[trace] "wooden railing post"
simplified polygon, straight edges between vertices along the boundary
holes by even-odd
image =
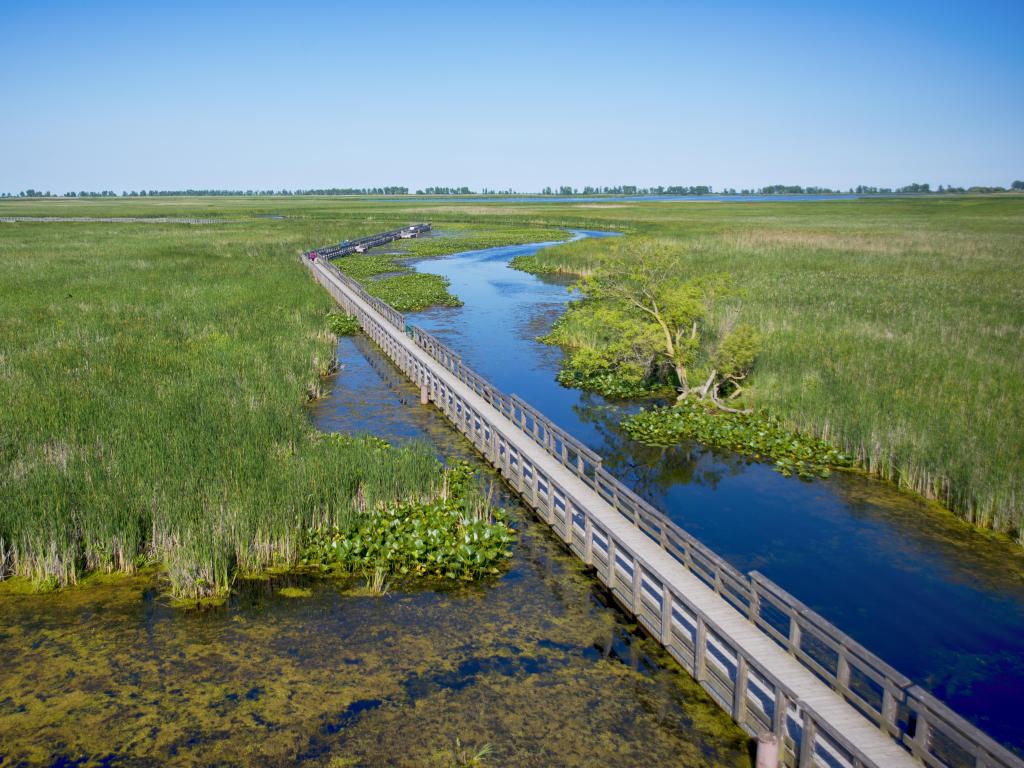
[[[881,719],[882,727],[891,735],[895,736],[900,732],[897,724],[898,714],[898,703],[891,690],[887,687],[883,689],[882,698]]]
[[[911,752],[917,760],[925,761],[925,757],[930,753],[930,725],[924,713],[918,709],[916,712],[916,723],[914,735],[911,747]]]
[[[672,612],[673,598],[672,593],[667,584],[663,581],[661,584],[662,595],[661,606],[661,642],[665,647],[669,647],[673,641],[672,622]]]
[[[706,660],[707,646],[706,627],[702,615],[696,613],[697,625],[694,646],[694,677],[698,682],[702,682],[706,677]]]
[[[635,616],[639,616],[641,608],[641,598],[642,585],[641,568],[638,560],[634,556],[631,560],[633,570],[632,591],[632,611]]]
[[[797,615],[794,611],[790,611],[789,614],[790,625],[789,630],[789,642],[790,646],[788,650],[792,653],[796,654],[800,651],[801,637],[801,629],[797,620]]]
[[[607,557],[608,557],[608,572],[607,586],[613,590],[617,581],[617,567],[616,563],[617,553],[616,542],[611,532],[609,530],[607,539],[608,543]]]
[[[814,765],[814,755],[816,740],[816,724],[805,709],[801,708],[802,718],[801,740],[797,764],[798,768],[812,768]]]
[[[737,659],[737,666],[734,684],[733,709],[733,719],[742,726],[746,718],[747,710],[747,701],[746,697],[748,680],[748,669],[747,660],[738,647],[733,650],[735,650]]]
[[[842,696],[850,689],[850,663],[846,656],[846,649],[841,645],[839,648],[839,656],[836,665],[836,687]]]

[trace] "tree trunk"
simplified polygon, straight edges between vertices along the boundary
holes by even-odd
[[[754,411],[752,408],[742,409],[735,409],[727,406],[718,399],[717,394],[712,394],[711,399],[714,404],[719,410],[730,413],[739,414],[750,414]]]
[[[711,399],[715,399],[717,387],[715,383],[717,375],[717,370],[713,369],[707,380],[705,382],[701,387],[697,389],[699,396],[703,399],[707,399],[710,394]]]
[[[679,381],[679,394],[677,398],[677,402],[681,401],[687,397],[691,391],[688,384],[688,378],[685,366],[679,363],[674,364],[676,374]]]

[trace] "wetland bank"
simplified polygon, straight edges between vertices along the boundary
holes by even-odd
[[[16,352],[2,361],[24,446],[5,440],[6,497],[31,510],[46,498],[72,498],[80,516],[64,529],[56,511],[32,532],[65,536],[70,560],[41,560],[40,581],[61,581],[50,565],[73,562],[76,579],[92,568],[145,569],[126,580],[41,595],[0,594],[3,648],[19,661],[3,671],[0,733],[10,733],[27,762],[50,762],[35,744],[56,759],[207,762],[249,744],[256,760],[285,763],[296,755],[317,763],[451,762],[456,738],[470,749],[491,744],[493,763],[570,763],[599,758],[611,764],[634,764],[645,740],[658,755],[684,754],[692,764],[746,764],[745,740],[688,680],[628,629],[569,557],[527,518],[513,509],[518,536],[508,571],[475,585],[394,580],[386,598],[368,597],[362,576],[336,582],[298,575],[246,581],[245,571],[295,562],[301,530],[315,514],[347,514],[353,501],[349,461],[310,431],[301,393],[327,395],[312,404],[313,421],[323,432],[371,431],[390,441],[425,438],[428,453],[459,457],[466,449],[363,337],[340,340],[341,373],[326,379],[334,341],[324,330],[332,302],[305,279],[293,256],[305,247],[429,218],[454,237],[413,243],[412,255],[430,256],[551,239],[551,228],[599,226],[630,233],[667,227],[662,209],[641,205],[598,207],[411,204],[317,200],[216,201],[223,223],[198,227],[62,224],[69,229],[5,229],[5,283],[21,299],[9,314]],[[464,304],[423,311],[415,321],[440,335],[500,387],[517,393],[604,454],[617,474],[743,570],[757,567],[1004,741],[1020,743],[1019,727],[1002,716],[1018,706],[1024,616],[1020,554],[1004,539],[984,537],[880,483],[851,475],[803,485],[749,459],[688,444],[662,450],[630,443],[616,425],[633,407],[557,386],[558,352],[535,342],[565,308],[564,281],[544,282],[503,265],[534,245],[418,263],[415,269]],[[183,612],[169,608],[167,570],[154,572],[144,524],[154,501],[180,513],[201,546],[181,549],[187,575],[209,558],[234,590],[221,609]],[[729,216],[743,228],[785,211],[790,223],[850,221],[826,208],[824,218],[753,203]],[[674,214],[708,232],[721,215],[687,207]],[[123,530],[136,531],[134,558],[122,554],[110,510]],[[267,556],[265,532],[289,532]],[[181,431],[189,423],[203,423],[199,440]],[[230,553],[240,541],[251,562]],[[5,532],[21,523],[5,516]]]

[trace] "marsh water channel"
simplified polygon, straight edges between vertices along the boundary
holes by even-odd
[[[977,532],[919,498],[861,474],[838,472],[826,480],[803,481],[781,476],[770,464],[692,444],[669,449],[649,448],[629,440],[616,425],[636,405],[609,402],[598,396],[560,387],[555,380],[561,352],[537,342],[571,301],[566,280],[545,280],[507,267],[510,259],[552,244],[536,244],[489,249],[415,263],[416,270],[445,276],[464,307],[429,309],[410,318],[462,354],[464,360],[505,392],[518,395],[604,457],[604,466],[742,571],[759,570],[1000,741],[1024,752],[1024,553],[1012,543]],[[603,236],[609,233],[580,231],[575,236]]]

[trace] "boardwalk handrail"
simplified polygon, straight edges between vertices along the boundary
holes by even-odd
[[[515,395],[507,395],[463,362],[460,355],[425,330],[407,323],[405,317],[328,262],[318,264],[434,360],[508,420],[687,570],[883,732],[929,768],[1024,768],[1023,761],[759,572],[743,574],[604,469],[601,457]],[[754,718],[761,727],[779,732],[783,720],[793,732],[783,742],[800,765],[811,759],[799,746],[805,732],[822,737],[814,748],[846,752],[840,765],[876,765],[768,671],[749,664],[737,643],[723,651],[736,667],[723,679],[720,670],[701,661],[701,654],[693,651],[702,635],[711,632],[705,652],[726,636],[668,584],[647,584],[655,570],[632,552],[630,562],[615,560],[615,539],[591,520],[584,505],[541,473],[508,445],[496,457],[525,498],[546,498],[552,511],[547,522],[560,531],[572,549],[600,571],[602,547],[605,577],[617,598],[631,607],[639,619],[746,729],[753,726],[742,718]],[[487,456],[495,427],[441,385],[439,406],[454,420],[477,420],[469,436]],[[740,689],[751,697],[748,672],[773,689],[776,701],[757,712],[740,701]],[[373,318],[358,310],[354,312],[369,335],[394,356],[393,342]],[[688,606],[697,616],[692,642],[680,641],[678,606]],[[423,382],[430,377],[417,360],[405,361],[405,371]],[[644,602],[657,592],[660,606]],[[353,308],[343,295],[334,294],[346,307]],[[630,575],[622,587],[622,572]],[[690,662],[680,649],[693,654]]]
[[[325,259],[331,259],[357,252],[362,252],[367,249],[388,243],[401,238],[416,237],[431,230],[431,225],[427,223],[421,223],[367,236],[361,238],[315,249],[304,254],[307,259],[312,255]]]

